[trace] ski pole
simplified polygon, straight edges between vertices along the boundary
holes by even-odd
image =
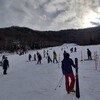
[[[63,80],[63,78],[64,74],[59,81],[56,87],[55,86],[55,90],[56,90],[58,86],[61,87],[61,84]]]
[[[62,79],[60,83],[59,82],[59,86],[60,88],[63,80],[63,76]]]

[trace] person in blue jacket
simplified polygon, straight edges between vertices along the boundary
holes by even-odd
[[[63,74],[65,77],[65,82],[66,90],[68,94],[71,92],[75,92],[74,87],[75,82],[75,78],[73,73],[72,66],[76,69],[77,68],[74,63],[72,59],[70,57],[69,53],[65,52],[63,56],[64,56],[64,58],[62,62],[62,67],[61,65]],[[69,80],[70,78],[70,82]]]

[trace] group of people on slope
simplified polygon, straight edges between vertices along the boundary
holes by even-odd
[[[47,52],[45,56],[44,54],[44,58],[46,58],[48,63],[53,62],[54,63],[58,63],[57,56],[57,54],[54,50],[53,53],[53,61],[51,58],[48,51]],[[37,61],[37,64],[41,64],[42,57],[40,53],[39,54],[38,50],[36,54],[34,54],[34,61]],[[28,56],[29,61],[31,61],[32,57],[32,55],[30,53]]]
[[[65,51],[63,53],[63,58],[61,66],[63,75],[65,76],[65,88],[67,93],[69,94],[71,92],[75,92],[74,88],[75,82],[75,78],[72,67],[76,68],[74,69],[78,69],[78,68],[74,63],[74,61],[70,58],[70,54]],[[7,70],[9,66],[9,61],[6,59],[8,58],[3,55],[2,59],[3,69],[3,74],[6,75],[7,74]],[[37,53],[37,64],[41,64],[42,57],[40,53],[38,51]],[[53,55],[53,63],[56,63],[54,62],[58,63],[57,56],[56,52],[54,50]],[[88,59],[92,59],[91,54],[91,52],[88,48],[87,51]],[[30,62],[32,57],[30,53],[29,55],[29,60]],[[52,62],[51,58],[49,58],[47,59],[49,59],[48,62],[49,64],[50,60]],[[49,54],[47,54],[48,56],[49,57]]]
[[[73,46],[70,50],[71,54],[72,53],[77,51],[76,46],[74,49]]]
[[[51,58],[47,49],[47,53],[44,49],[44,58],[47,58],[47,62],[50,63],[50,62],[57,63],[58,63],[57,56],[57,54],[54,50],[53,53],[53,61]]]
[[[40,53],[38,51],[37,53],[37,64],[41,64],[42,57]],[[33,60],[32,59],[32,55],[30,53],[28,56],[29,61]],[[34,61],[36,61],[36,54],[34,54]]]

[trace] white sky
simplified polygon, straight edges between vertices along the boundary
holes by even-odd
[[[100,0],[0,0],[0,27],[7,27],[15,25],[16,26],[23,26],[31,28],[37,30],[55,30],[66,29],[77,28],[81,28],[92,27],[96,25],[100,25]],[[91,24],[91,20],[92,22],[96,22],[98,24]]]

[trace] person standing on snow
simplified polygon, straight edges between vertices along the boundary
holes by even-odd
[[[29,60],[30,62],[32,57],[30,53],[29,55],[28,58],[29,56]]]
[[[75,46],[74,51],[75,53],[77,50]]]
[[[48,52],[47,53],[47,61],[48,63],[52,62],[52,61]]]
[[[87,51],[88,60],[92,60],[91,53],[91,52],[88,48]]]
[[[56,63],[58,63],[57,56],[56,52],[54,50],[53,55],[53,62],[54,64],[56,60]]]
[[[68,94],[71,92],[75,92],[74,87],[75,82],[75,78],[73,73],[72,66],[76,69],[77,68],[74,63],[72,59],[68,57],[70,57],[71,56],[67,53],[64,53],[64,58],[62,62],[62,67],[61,65],[62,69],[62,72],[65,77],[65,82],[66,90]],[[71,80],[72,81],[69,81],[69,77]]]
[[[8,62],[7,58],[6,56],[3,62],[3,74],[6,75],[7,74],[7,70],[9,66],[9,60]]]
[[[4,61],[5,57],[5,55],[3,55],[2,58],[2,63]]]
[[[37,64],[41,64],[42,57],[40,53],[38,51],[37,53]]]

